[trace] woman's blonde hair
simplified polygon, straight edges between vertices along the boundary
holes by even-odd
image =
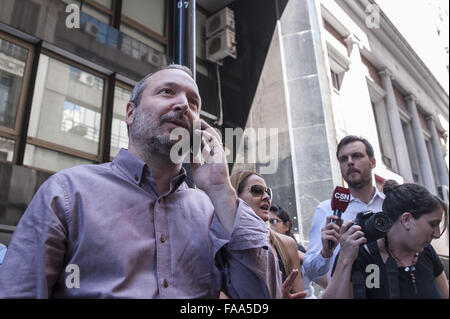
[[[270,225],[267,221],[270,233],[269,238],[270,243],[276,250],[284,266],[287,277],[291,273],[292,269],[292,265],[288,261],[287,249],[283,243],[281,239],[279,234],[271,229]],[[246,180],[252,175],[255,175],[263,179],[263,176],[253,171],[246,170],[242,170],[235,173],[230,176],[231,183],[236,192],[238,196],[243,192]]]

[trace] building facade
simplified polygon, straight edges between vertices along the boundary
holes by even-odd
[[[344,184],[339,169],[335,154],[338,141],[348,134],[363,136],[374,146],[377,163],[374,183],[381,191],[384,180],[391,179],[401,182],[415,182],[423,185],[448,203],[448,100],[448,89],[442,86],[383,12],[374,1],[324,1],[288,1],[280,11],[247,121],[247,127],[279,127],[278,172],[265,178],[275,190],[275,200],[282,206],[288,207],[298,222],[299,239],[307,245],[314,209],[317,204],[330,197],[335,186]],[[448,230],[433,244],[445,263],[448,275]],[[257,169],[259,165],[235,164],[234,170],[243,167]]]
[[[259,170],[274,190],[274,202],[287,209],[294,219],[298,239],[306,245],[315,207],[320,202],[330,197],[335,186],[343,184],[335,154],[338,141],[347,134],[362,135],[374,145],[377,162],[374,184],[381,188],[385,179],[420,183],[448,202],[448,118],[449,107],[448,90],[441,85],[374,1],[364,0],[197,0],[196,23],[196,78],[203,101],[202,117],[225,133],[226,129],[266,129],[266,134],[254,136],[241,135],[231,147],[230,168],[234,171],[244,168]],[[177,0],[2,0],[0,21],[0,242],[7,244],[14,229],[39,186],[54,172],[77,165],[110,161],[128,142],[125,119],[125,107],[134,84],[148,73],[173,60],[174,19],[173,14]],[[227,5],[234,12],[237,58],[226,57],[220,64],[207,60],[206,19]],[[434,245],[448,267],[448,231]],[[262,148],[263,152],[250,161],[247,153]],[[74,8],[80,8],[78,28]]]

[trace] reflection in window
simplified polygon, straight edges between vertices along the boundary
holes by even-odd
[[[102,19],[98,16],[92,17],[92,12],[87,13],[83,12],[80,19],[83,32],[93,37],[99,42],[105,45],[113,48],[117,48],[117,46],[119,35],[119,31],[111,26],[108,26],[109,20]]]
[[[94,162],[88,160],[49,150],[39,147],[33,145],[27,144],[25,150],[24,161],[24,165],[43,169],[54,172],[57,172],[61,170],[79,165],[89,164],[93,164]]]
[[[14,151],[14,147],[15,143],[14,140],[7,139],[2,137],[0,137],[0,161],[6,161],[11,162],[13,158]]]
[[[28,50],[4,39],[0,39],[0,125],[10,128],[14,128],[22,83],[25,67],[25,63],[28,54]]]
[[[64,103],[63,119],[61,125],[61,131],[72,133],[93,141],[98,141],[100,133],[100,122],[101,114],[73,103],[66,101]]]
[[[95,2],[109,9],[113,8],[112,7],[112,0],[92,0]]]
[[[82,11],[83,12],[90,16],[107,25],[111,24],[110,23],[110,16],[105,14],[91,6],[83,2]]]
[[[115,89],[115,93],[113,113],[113,117],[111,135],[111,141],[110,156],[115,157],[121,148],[128,148],[128,135],[127,126],[125,122],[126,106],[130,98],[131,90],[125,89],[116,85]]]
[[[93,154],[98,154],[99,136],[104,87],[104,79],[42,54],[39,61],[28,132],[28,136]]]
[[[147,51],[146,47],[149,47],[163,53],[165,52],[165,46],[161,44],[142,33],[126,25],[122,24],[120,27],[120,31],[125,35],[122,35],[121,47],[121,51],[138,59],[141,59],[142,57]],[[137,52],[143,53],[137,56]]]
[[[149,29],[158,34],[164,37],[165,27],[165,6],[166,0],[154,0],[150,1],[146,0],[127,0],[122,2],[122,15],[123,15],[144,27]]]
[[[198,10],[196,12],[196,49],[197,57],[201,58],[202,59],[206,59],[206,28],[205,23],[206,25],[207,16]]]

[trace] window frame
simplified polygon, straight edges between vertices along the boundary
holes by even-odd
[[[166,52],[162,52],[167,55],[171,50],[169,38],[170,28],[169,24],[171,7],[171,1],[165,0],[164,34],[164,37],[154,31],[136,21],[122,13],[122,7],[124,0],[112,0],[112,8],[110,9],[92,0],[80,0],[81,6],[81,12],[83,12],[83,5],[88,5],[103,14],[109,16],[110,21],[109,25],[121,32],[120,29],[121,24],[124,23],[128,27],[133,29],[139,32],[164,46]]]
[[[127,26],[136,30],[148,36],[157,42],[165,46],[166,52],[163,53],[167,55],[169,51],[169,25],[168,20],[169,22],[170,2],[167,0],[165,0],[164,35],[162,36],[154,31],[134,20],[127,16],[121,12],[119,21],[118,26],[120,32],[120,26],[123,22]],[[121,4],[124,2],[122,0]],[[122,8],[119,9],[122,11]],[[85,1],[91,1],[87,0]]]
[[[113,96],[115,93],[115,88],[116,86],[126,90],[132,91],[134,87],[130,84],[128,84],[122,80],[116,79],[114,87],[112,88],[113,90]],[[114,105],[112,105],[111,110],[111,129],[109,132],[109,140],[111,143],[112,131],[112,122],[114,118]],[[109,151],[109,161],[112,161],[114,158],[110,153],[111,148],[111,144],[110,146]]]
[[[14,128],[10,128],[0,125],[0,136],[14,141],[14,150],[12,163],[16,163],[18,156],[20,144],[19,141],[22,136],[28,132],[24,132],[23,118],[25,114],[25,111],[30,84],[33,65],[33,61],[35,54],[35,47],[33,44],[17,38],[0,30],[0,38],[7,41],[24,48],[28,50],[27,60],[26,58],[25,66],[18,102],[16,115],[15,119]]]
[[[101,113],[101,120],[98,144],[97,154],[93,154],[70,147],[54,143],[40,138],[27,136],[29,131],[25,132],[26,138],[26,143],[37,147],[41,147],[49,150],[84,159],[98,163],[102,163],[102,151],[105,137],[105,133],[103,128],[107,111],[106,108],[106,103],[109,85],[109,81],[108,76],[73,60],[67,58],[46,48],[44,48],[37,54],[42,54],[58,61],[77,68],[81,70],[92,74],[103,79],[104,80],[104,84],[102,96]],[[34,95],[34,92],[29,93]],[[25,165],[23,165],[29,167],[31,166]]]

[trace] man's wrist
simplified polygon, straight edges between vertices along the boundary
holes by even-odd
[[[326,251],[323,247],[321,251],[321,256],[326,259],[328,259],[332,257],[333,253],[333,251],[329,252],[331,251]]]

